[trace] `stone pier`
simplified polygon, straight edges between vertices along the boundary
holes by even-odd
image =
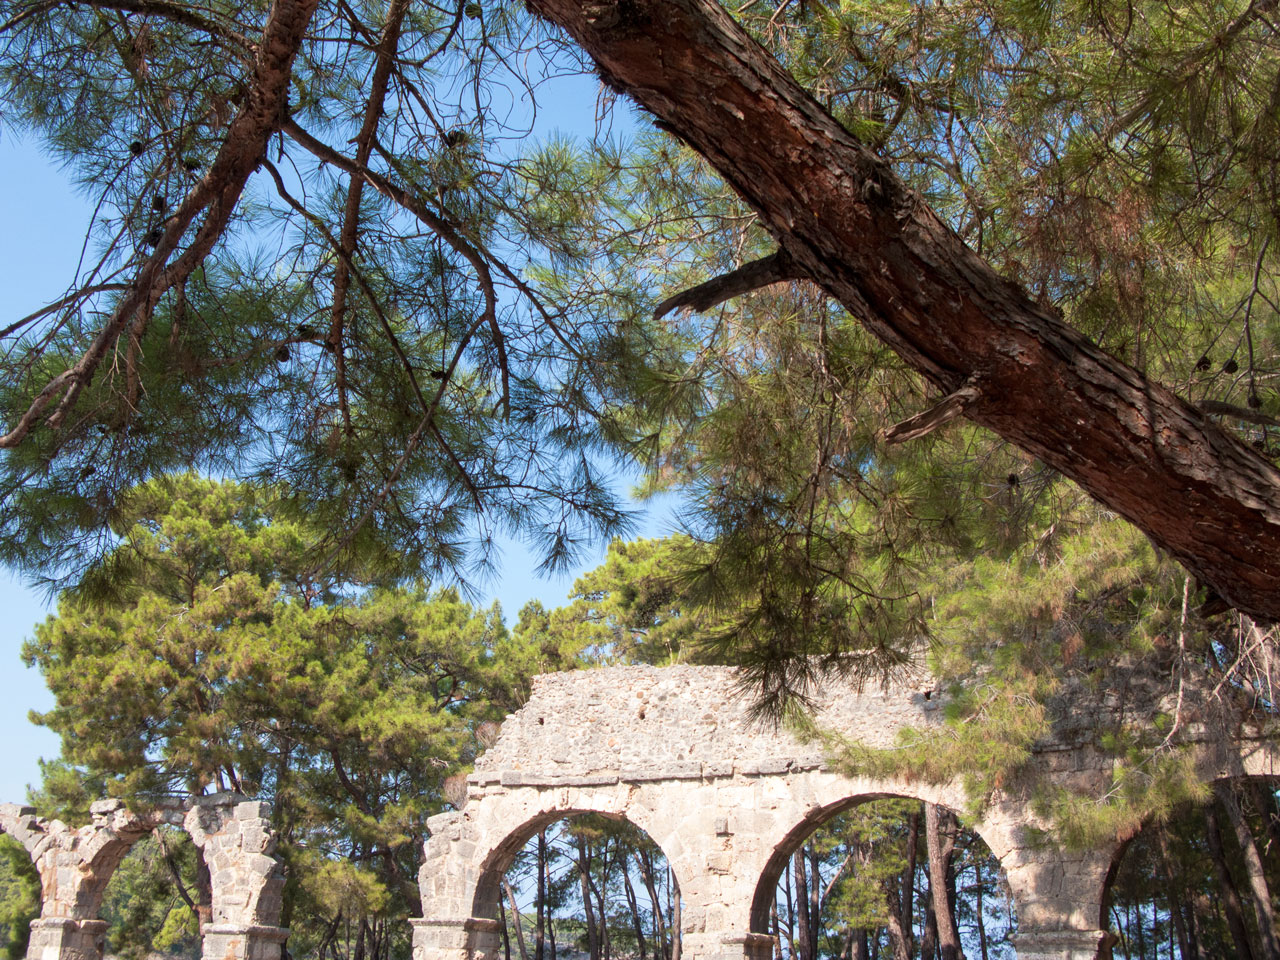
[[[42,906],[40,917],[32,923],[27,960],[102,960],[106,925],[98,916],[107,883],[134,843],[161,825],[179,826],[190,832],[210,871],[212,882],[212,922],[202,929],[203,955],[208,960],[280,960],[287,931],[279,927],[283,873],[272,855],[275,845],[267,806],[229,793],[200,798],[186,811],[179,805],[163,806],[145,815],[130,812],[119,800],[100,800],[91,806],[91,823],[74,830],[60,821],[36,817],[33,807],[0,803],[0,829],[22,843],[40,874]]]
[[[495,960],[498,884],[513,858],[530,836],[557,819],[588,812],[629,821],[646,832],[663,851],[677,880],[682,898],[682,955],[685,960],[766,960],[773,952],[768,917],[778,879],[789,858],[819,825],[858,802],[889,796],[915,798],[962,812],[970,805],[962,784],[846,775],[830,767],[821,746],[751,720],[749,704],[735,695],[735,676],[730,668],[629,666],[538,677],[526,707],[508,717],[495,744],[477,762],[462,809],[431,818],[420,882],[424,919],[414,921],[414,960]],[[1102,907],[1107,876],[1125,837],[1086,852],[1067,852],[1052,845],[1052,827],[1035,813],[1028,790],[996,795],[968,825],[985,841],[1004,868],[1019,918],[1015,947],[1021,960],[1093,960],[1104,937]],[[818,724],[870,747],[894,747],[903,727],[922,729],[941,723],[940,704],[932,677],[866,690],[835,682],[818,694]],[[1030,782],[1047,780],[1094,796],[1114,761],[1093,746],[1087,736],[1064,726],[1032,756]],[[1201,738],[1198,760],[1204,778],[1280,773],[1277,751],[1266,735],[1237,735],[1229,742],[1209,736],[1210,726],[1188,727],[1188,736]],[[1077,712],[1134,709],[1132,703],[1082,704]]]

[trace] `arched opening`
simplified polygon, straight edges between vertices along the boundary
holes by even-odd
[[[1143,960],[1202,960],[1276,956],[1280,940],[1274,903],[1280,892],[1280,802],[1277,797],[1278,781],[1260,778],[1242,778],[1215,782],[1211,798],[1206,803],[1184,805],[1161,822],[1148,824],[1122,848],[1108,877],[1100,927],[1110,932],[1109,956]]]
[[[125,960],[141,960],[154,955],[195,960],[202,954],[197,910],[201,897],[197,890],[198,851],[186,832],[174,826],[162,825],[136,840],[105,879],[98,915],[107,924],[105,954]]]
[[[988,960],[1013,960],[1015,954],[1011,939],[1016,930],[1013,902],[1001,866],[983,840],[946,807],[897,796],[852,797],[811,815],[776,848],[757,887],[752,910],[752,931],[774,936],[774,960],[882,960],[926,960],[964,958]]]
[[[497,920],[496,939],[485,952],[502,960],[679,960],[681,912],[679,884],[660,846],[643,830],[623,817],[584,812],[570,815],[555,813],[543,816],[507,840],[488,862],[478,885],[473,917]]]

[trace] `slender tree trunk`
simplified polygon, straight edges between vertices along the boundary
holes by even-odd
[[[598,927],[601,955],[604,960],[610,960],[612,953],[612,944],[608,920],[607,905],[604,895],[604,891],[607,878],[608,858],[607,844],[602,851],[601,864],[601,880],[598,886],[593,877],[589,877],[590,887],[596,898]]]
[[[982,857],[975,853],[973,860],[975,877],[975,911],[979,942],[981,960],[989,960],[988,944],[985,928],[985,920],[983,899],[984,891],[984,882],[981,870]]]
[[[1185,888],[1178,882],[1178,878],[1173,866],[1168,844],[1167,833],[1164,826],[1156,828],[1162,867],[1166,881],[1173,931],[1176,935],[1179,954],[1183,960],[1194,960],[1194,955],[1190,947],[1181,909],[1181,904],[1185,894]]]
[[[671,896],[670,915],[672,919],[672,937],[671,960],[681,960],[682,952],[682,908],[680,891],[673,872],[668,867],[668,889]]]
[[[819,942],[821,931],[822,880],[819,868],[819,858],[816,851],[811,846],[808,851],[809,871],[808,923],[809,947],[809,956],[817,960],[819,953]]]
[[[648,853],[642,850],[636,850],[635,855],[646,890],[649,896],[653,911],[652,928],[655,947],[655,956],[670,960],[670,950],[668,940],[665,934],[665,922],[661,900],[658,893],[654,867]]]
[[[782,884],[785,896],[786,912],[786,920],[785,933],[789,951],[792,958],[797,957],[797,948],[795,936],[795,914],[792,884],[793,873],[792,860],[788,860],[782,879]]]
[[[535,960],[544,960],[545,945],[546,897],[547,890],[546,873],[547,846],[545,828],[537,834],[536,856],[537,886],[536,921]]]
[[[583,904],[587,933],[589,954],[592,960],[601,960],[599,933],[596,924],[589,878],[589,852],[585,838],[580,835],[577,839],[578,858],[577,863],[579,876],[580,892]]]
[[[1231,784],[1219,781],[1215,786],[1215,793],[1227,814],[1243,856],[1257,922],[1260,960],[1280,960],[1280,945],[1277,941],[1275,918],[1269,887],[1258,850],[1250,827],[1244,816]]]
[[[1247,789],[1252,803],[1261,817],[1266,830],[1267,841],[1264,846],[1270,863],[1272,876],[1280,875],[1280,809],[1277,805],[1274,789],[1269,783],[1265,784],[1257,780],[1251,778],[1239,782],[1242,788]]]
[[[366,922],[364,917],[359,918],[355,949],[352,956],[352,960],[365,960],[366,928]]]
[[[546,911],[547,917],[547,930],[550,953],[549,960],[557,960],[554,918],[549,906]],[[551,884],[551,849],[549,844],[545,865],[545,882],[544,889],[550,890]]]
[[[926,841],[928,852],[931,896],[937,927],[937,939],[941,960],[964,960],[949,892],[949,869],[955,843],[954,836],[947,828],[952,818],[949,813],[945,814],[937,805],[926,803],[925,807]]]
[[[629,869],[624,850],[619,858],[624,885],[624,890],[632,916],[634,931],[636,936],[639,960],[646,960],[646,951],[645,938],[640,910],[631,879]]]
[[[936,960],[938,949],[938,927],[931,887],[924,899],[924,927],[920,942],[920,960]]]
[[[922,807],[912,812],[908,820],[908,829],[906,853],[906,859],[901,886],[901,918],[905,926],[906,946],[909,955],[915,950],[914,929],[914,900],[919,838],[919,830],[922,812]]]
[[[509,934],[507,913],[502,898],[498,897],[498,904],[499,916],[505,960],[512,960]]]
[[[902,915],[901,910],[902,896],[891,879],[885,878],[882,888],[886,907],[887,920],[886,924],[893,960],[912,960],[911,938],[908,932],[911,928],[911,919]]]
[[[795,890],[795,911],[797,918],[796,946],[799,960],[817,960],[812,950],[809,911],[808,879],[807,875],[805,850],[803,847],[794,854],[792,861]]]
[[[770,919],[773,938],[773,956],[774,960],[783,960],[782,946],[776,902],[776,896],[770,910]]]
[[[1220,901],[1235,948],[1237,960],[1256,960],[1245,925],[1243,910],[1237,887],[1231,874],[1226,859],[1221,837],[1221,831],[1213,804],[1204,807],[1206,820],[1206,839],[1219,881]]]
[[[510,913],[520,956],[520,960],[529,960],[523,930],[523,926],[514,891],[509,882],[504,878],[501,883],[510,906]]]

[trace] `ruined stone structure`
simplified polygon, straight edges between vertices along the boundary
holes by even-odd
[[[664,852],[677,879],[682,902],[682,944],[685,960],[770,960],[769,911],[777,881],[790,856],[821,823],[859,801],[886,796],[911,797],[965,812],[969,802],[961,784],[845,775],[830,766],[821,746],[752,719],[730,668],[634,666],[537,677],[529,703],[505,721],[497,740],[469,777],[462,809],[432,817],[419,880],[424,917],[413,921],[414,960],[498,960],[498,891],[504,871],[527,840],[552,821],[587,811],[628,820],[647,832]],[[1102,939],[1104,889],[1124,840],[1080,854],[1054,847],[1052,829],[1031,808],[1028,784],[1045,779],[1095,797],[1105,790],[1113,760],[1095,745],[1099,717],[1114,727],[1133,715],[1145,726],[1154,710],[1178,711],[1177,742],[1191,746],[1203,779],[1280,775],[1280,755],[1265,731],[1248,726],[1247,716],[1210,713],[1224,700],[1190,688],[1170,707],[1167,680],[1135,671],[1114,675],[1103,690],[1080,686],[1065,693],[1051,738],[1037,746],[1024,786],[1007,784],[969,823],[1000,860],[1017,905],[1019,960],[1092,960]],[[106,924],[97,917],[106,883],[133,843],[160,824],[181,826],[191,834],[210,872],[213,909],[202,929],[204,960],[280,960],[287,931],[279,927],[283,881],[265,805],[228,793],[140,816],[116,801],[94,803],[91,823],[76,830],[13,804],[0,805],[0,829],[22,841],[42,877],[43,910],[32,929],[28,960],[101,960]],[[818,697],[818,724],[870,747],[895,748],[900,730],[940,725],[942,706],[931,679],[922,677],[878,689],[831,683]]]
[[[689,960],[769,960],[768,914],[777,881],[789,857],[823,821],[859,801],[884,796],[912,797],[964,811],[968,803],[960,782],[940,784],[846,776],[830,768],[820,746],[752,721],[729,668],[632,666],[538,677],[528,704],[506,720],[496,743],[476,764],[462,809],[432,818],[420,880],[424,918],[414,921],[414,960],[497,960],[499,881],[515,854],[541,827],[568,815],[590,812],[626,819],[645,830],[664,852],[678,881],[682,902],[682,951]],[[979,820],[969,822],[1003,864],[1020,919],[1016,946],[1020,960],[1093,960],[1102,937],[1102,907],[1106,878],[1122,846],[1120,839],[1102,849],[1073,854],[1053,847],[1049,826],[1032,810],[1028,794],[1011,789],[988,804]],[[894,747],[901,729],[939,724],[939,700],[927,677],[882,689],[832,684],[819,696],[819,724],[872,747]],[[1182,723],[1181,742],[1196,743],[1198,764],[1205,778],[1280,774],[1280,755],[1263,734],[1244,731],[1228,742],[1208,736],[1211,729],[1227,729],[1202,717]],[[1102,791],[1113,759],[1092,746],[1085,727],[1060,725],[1031,761],[1036,774],[1095,795]],[[1141,709],[1148,718],[1159,696],[1134,684],[1063,711],[1065,717]]]
[[[91,822],[75,831],[60,821],[40,819],[30,807],[0,803],[0,829],[23,843],[39,873],[42,887],[42,912],[32,925],[27,960],[102,960],[106,925],[98,916],[107,882],[135,842],[162,824],[182,827],[191,834],[210,871],[212,883],[212,921],[203,927],[203,960],[279,960],[287,931],[279,927],[283,878],[279,863],[271,856],[275,846],[266,806],[231,793],[198,798],[187,810],[175,805],[162,807],[145,816],[132,813],[118,800],[98,801],[91,808]]]

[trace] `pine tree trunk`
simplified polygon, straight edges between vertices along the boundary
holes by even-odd
[[[547,891],[546,874],[547,846],[545,828],[537,834],[536,858],[537,886],[536,922],[536,937],[534,954],[535,960],[544,960],[545,944],[546,895]]]
[[[655,956],[659,956],[666,960],[670,960],[670,951],[665,933],[665,922],[660,898],[658,894],[654,868],[647,852],[636,849],[635,855],[640,872],[653,909],[653,920],[652,927],[655,946]]]
[[[922,806],[913,811],[908,820],[908,831],[906,853],[906,863],[901,884],[901,919],[905,926],[906,946],[908,955],[914,952],[914,899],[919,839],[919,830],[922,813]]]
[[[975,911],[979,942],[981,960],[989,960],[988,944],[986,936],[983,898],[984,892],[984,883],[981,870],[981,856],[974,855],[975,893],[976,900]]]
[[[793,855],[792,864],[795,889],[795,911],[797,919],[796,948],[798,960],[817,960],[811,949],[808,885],[805,851],[803,847]]]
[[[1263,960],[1280,960],[1280,945],[1277,941],[1274,912],[1269,887],[1258,850],[1250,827],[1244,816],[1233,789],[1229,783],[1220,782],[1215,785],[1215,793],[1227,814],[1242,853],[1257,921],[1259,945],[1259,957]]]
[[[679,887],[675,880],[674,873],[668,868],[668,889],[672,897],[670,911],[670,915],[672,919],[672,939],[671,960],[681,960],[682,952],[682,908]]]
[[[644,932],[637,897],[636,897],[624,851],[620,859],[624,884],[624,890],[633,919],[633,926],[637,941],[639,960],[646,960],[646,949]]]
[[[1180,903],[1184,897],[1184,887],[1178,881],[1169,850],[1166,829],[1161,826],[1156,828],[1161,861],[1166,880],[1172,925],[1177,939],[1179,955],[1184,960],[1194,960],[1194,955],[1190,947]]]
[[[954,835],[947,831],[944,821],[952,819],[949,813],[944,816],[943,812],[937,805],[925,803],[926,842],[928,851],[931,896],[937,928],[937,939],[941,960],[964,960],[949,891],[949,880],[950,864],[954,848]]]
[[[968,385],[978,394],[963,407],[964,415],[1042,460],[1132,522],[1234,607],[1263,619],[1280,620],[1280,471],[1241,441],[1220,430],[1210,418],[1134,368],[1110,356],[984,262],[888,168],[838,122],[714,0],[631,0],[598,4],[572,0],[530,0],[530,8],[558,24],[595,60],[606,85],[633,98],[708,161],[754,210],[793,263],[945,395]]]
[[[1265,786],[1259,781],[1252,778],[1240,781],[1240,786],[1248,791],[1252,803],[1262,819],[1266,831],[1267,841],[1264,845],[1270,864],[1272,876],[1280,875],[1280,809],[1277,805],[1274,789]]]
[[[887,918],[886,927],[888,933],[890,948],[894,960],[911,960],[912,956],[911,938],[908,932],[911,928],[911,920],[909,916],[904,918],[901,912],[902,897],[891,879],[885,878],[882,888],[885,901]]]
[[[498,897],[498,903],[499,917],[504,953],[504,960],[512,960],[510,944],[510,936],[508,926],[506,910],[502,898]],[[319,954],[323,957],[323,949]]]
[[[577,863],[579,876],[580,894],[582,899],[587,930],[588,948],[591,960],[601,960],[599,933],[596,926],[589,877],[590,854],[585,838],[578,836],[577,841],[578,859]]]
[[[509,882],[503,877],[502,886],[510,906],[510,913],[520,956],[520,960],[529,960],[523,932],[523,926],[514,891]]]
[[[819,953],[819,941],[821,930],[821,905],[822,881],[819,866],[819,858],[815,850],[810,846],[808,855],[809,863],[808,936],[809,956],[817,960]]]
[[[1206,828],[1206,839],[1218,878],[1220,890],[1220,901],[1235,948],[1237,960],[1256,960],[1245,925],[1243,910],[1237,887],[1228,867],[1222,842],[1220,826],[1212,804],[1205,806]]]

